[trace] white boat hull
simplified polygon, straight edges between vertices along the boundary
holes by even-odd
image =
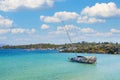
[[[84,56],[86,57],[82,56],[76,56],[78,57],[69,58],[70,61],[73,62],[83,63],[92,64],[96,62],[96,57],[92,56]]]

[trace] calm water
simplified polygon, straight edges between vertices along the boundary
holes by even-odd
[[[38,50],[33,51],[21,50],[0,50],[0,80],[120,80],[120,55],[113,55],[95,54],[79,54],[82,55],[93,55],[97,57],[97,63],[95,64],[81,64],[70,62],[69,62],[67,58],[69,57],[73,57],[75,55],[73,54],[65,54],[57,53],[59,52],[54,50],[50,51],[46,50],[42,51]]]

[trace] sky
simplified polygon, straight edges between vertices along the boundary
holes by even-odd
[[[18,45],[29,44],[46,43],[59,44],[70,43],[70,42],[66,33],[65,29],[67,30],[71,38],[72,42],[79,42],[83,41],[92,42],[116,42],[120,43],[120,0],[0,0],[0,44]]]

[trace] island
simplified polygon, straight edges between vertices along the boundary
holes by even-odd
[[[76,43],[69,44],[71,43],[61,44],[48,44],[50,43],[44,44],[37,44],[23,45],[5,45],[0,47],[0,49],[28,49],[32,50],[37,49],[43,50],[47,49],[51,50],[55,49],[60,51],[58,52],[64,53],[62,52],[67,53],[95,53],[110,54],[120,54],[120,43],[105,42],[97,42],[99,43],[95,42],[87,42],[84,41]]]

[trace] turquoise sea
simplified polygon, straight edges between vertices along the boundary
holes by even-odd
[[[75,56],[74,54],[70,53],[59,53],[58,51],[54,50],[36,50],[32,51],[17,49],[10,49],[6,50],[0,50],[0,80],[120,80],[120,55],[101,54],[80,54],[78,55],[88,56],[92,56],[92,55],[97,57],[97,63],[95,64],[86,64],[70,62],[68,61],[68,57],[72,57]]]

